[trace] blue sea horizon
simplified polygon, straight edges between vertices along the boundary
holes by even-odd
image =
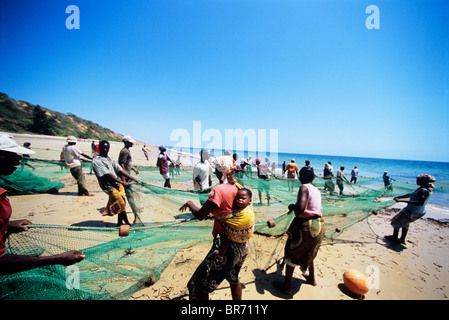
[[[237,162],[240,162],[242,158],[247,158],[252,155],[252,161],[259,157],[263,162],[268,156],[270,164],[274,161],[276,164],[277,171],[281,169],[283,162],[288,163],[294,158],[296,164],[300,167],[304,166],[305,160],[310,160],[310,167],[313,167],[317,176],[322,176],[325,162],[330,161],[333,167],[334,175],[343,165],[346,177],[350,181],[351,171],[356,165],[359,170],[359,177],[357,183],[373,189],[380,190],[384,187],[382,177],[385,170],[391,178],[395,180],[394,185],[397,191],[403,191],[403,195],[417,189],[416,181],[416,177],[420,174],[428,173],[436,178],[435,189],[429,202],[429,204],[446,211],[449,216],[449,163],[445,162],[414,160],[346,156],[324,155],[279,152],[277,153],[248,151],[241,151],[231,150],[231,154],[237,153],[238,157]],[[171,149],[187,153],[198,154],[201,149],[197,148],[178,148],[172,147]],[[211,150],[211,156],[219,156],[224,154],[225,150]]]

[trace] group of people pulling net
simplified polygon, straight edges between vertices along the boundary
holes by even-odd
[[[155,282],[180,249],[210,242],[213,219],[197,220],[190,212],[180,212],[180,208],[190,201],[198,205],[204,204],[214,186],[210,186],[201,190],[168,188],[154,183],[162,180],[157,167],[138,167],[140,182],[131,184],[127,191],[128,203],[135,217],[127,237],[120,237],[116,227],[95,227],[31,224],[28,231],[9,235],[5,241],[8,253],[35,256],[52,255],[69,250],[81,250],[86,258],[76,264],[76,268],[53,265],[1,276],[0,299],[127,299],[141,287]],[[282,236],[288,229],[295,215],[288,210],[288,205],[296,202],[297,191],[301,183],[296,179],[289,179],[281,175],[273,176],[266,180],[258,177],[256,171],[247,170],[234,175],[235,182],[242,188],[252,191],[252,233],[270,236]],[[373,212],[390,206],[395,201],[378,201],[379,196],[384,195],[384,190],[377,190],[345,182],[343,195],[325,192],[325,179],[316,176],[313,183],[320,191],[322,196],[323,217],[326,224],[325,239],[333,239],[350,226],[366,218]],[[3,188],[8,187],[16,193],[56,192],[64,186],[58,179],[67,173],[58,161],[28,160],[14,174],[1,181]],[[180,173],[172,177],[172,182],[192,182],[193,169],[183,167]],[[171,219],[158,220],[157,213],[161,210],[171,215]],[[225,215],[221,219],[237,219],[235,214]],[[90,163],[83,163],[89,169]]]

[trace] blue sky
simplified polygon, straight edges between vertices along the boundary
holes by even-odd
[[[169,134],[180,128],[192,133],[193,121],[201,121],[202,130],[215,129],[224,134],[226,129],[278,130],[278,150],[282,152],[438,161],[449,161],[449,1],[353,0],[306,1],[296,0],[187,0],[181,1],[164,0],[95,1],[79,0],[2,0],[0,8],[0,91],[17,100],[23,100],[65,113],[70,112],[122,134],[128,134],[145,143],[173,145]],[[80,13],[80,29],[66,29],[66,8],[69,4],[78,6]],[[380,29],[366,29],[365,20],[371,15],[365,11],[370,4],[379,7]]]

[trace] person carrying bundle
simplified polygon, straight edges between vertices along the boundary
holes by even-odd
[[[254,232],[255,220],[252,204],[252,193],[250,190],[237,185],[239,189],[234,200],[233,210],[232,211],[215,216],[215,217],[220,223],[225,231],[225,233],[221,235],[221,241],[219,249],[214,252],[223,258],[229,247],[231,241],[239,243],[243,243],[248,242]]]
[[[212,234],[214,238],[212,247],[201,264],[197,268],[188,283],[189,300],[209,300],[209,293],[213,292],[225,278],[230,284],[232,300],[242,300],[242,290],[239,278],[240,271],[249,251],[249,244],[247,240],[251,236],[253,219],[252,207],[247,209],[248,193],[241,190],[243,188],[233,179],[233,173],[236,168],[235,160],[230,156],[217,157],[216,168],[226,177],[227,181],[213,188],[209,195],[208,200],[199,208],[191,201],[186,202],[179,210],[182,212],[189,209],[196,218],[202,220],[208,217],[215,218]],[[227,240],[220,246],[222,236],[226,234]],[[236,213],[228,214],[236,209],[235,205],[239,206]],[[240,196],[236,195],[241,192]]]

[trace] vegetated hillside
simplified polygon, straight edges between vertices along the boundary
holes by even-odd
[[[78,138],[99,140],[120,141],[123,136],[88,120],[84,120],[71,113],[65,114],[23,101],[17,101],[9,97],[4,93],[0,93],[0,131],[19,133],[29,133],[62,136],[72,135]]]

